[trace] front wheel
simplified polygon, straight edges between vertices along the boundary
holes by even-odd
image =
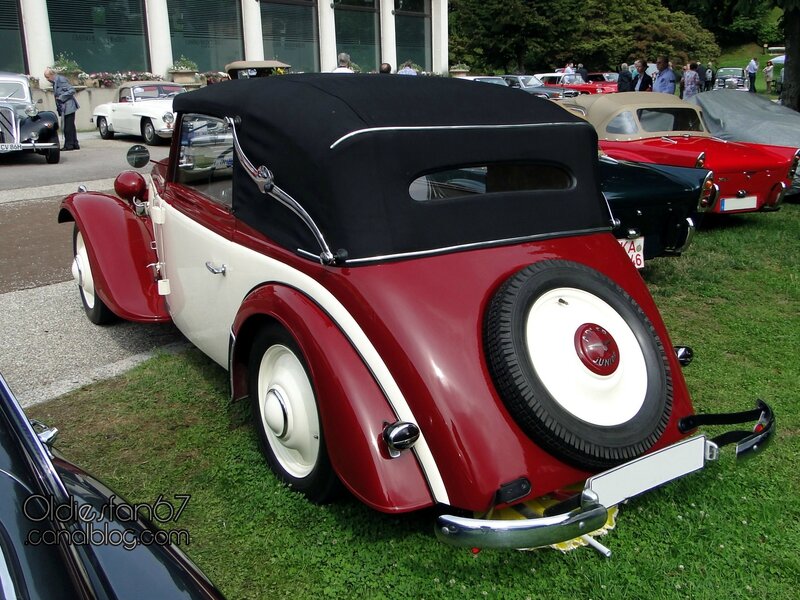
[[[46,164],[55,164],[59,163],[60,159],[60,149],[58,147],[49,149],[45,153]]]
[[[302,493],[312,501],[320,503],[333,499],[339,489],[340,483],[331,465],[325,445],[315,394],[302,353],[290,333],[277,324],[271,324],[260,331],[254,341],[249,362],[249,392],[253,417],[262,450],[272,471],[291,488]]]
[[[105,140],[109,140],[114,138],[114,132],[110,130],[108,126],[107,121],[104,117],[98,117],[97,125],[101,138]]]
[[[144,140],[147,145],[157,145],[160,143],[160,139],[156,132],[154,125],[150,119],[143,120],[141,129]]]
[[[83,307],[88,318],[93,324],[102,325],[111,323],[117,320],[116,316],[95,293],[94,280],[88,252],[82,233],[76,223],[73,233],[73,252],[74,256],[72,268],[72,274],[78,285]]]

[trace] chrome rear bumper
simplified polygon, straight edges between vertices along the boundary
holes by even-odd
[[[702,469],[708,461],[717,460],[720,446],[735,443],[737,457],[752,453],[762,448],[774,433],[775,420],[771,408],[761,400],[753,411],[720,415],[694,415],[682,420],[682,430],[691,429],[699,424],[731,424],[758,420],[752,432],[732,431],[710,440],[703,435],[692,437],[589,478],[579,496],[561,504],[567,508],[566,512],[534,519],[514,520],[492,520],[445,515],[438,517],[435,532],[438,540],[451,545],[475,548],[497,548],[516,549],[540,547],[567,541],[588,534],[601,528],[606,524],[609,509],[628,499]],[[567,510],[577,503],[577,508]]]

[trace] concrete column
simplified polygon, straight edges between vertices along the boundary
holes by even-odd
[[[242,8],[242,13],[245,60],[264,60],[264,46],[260,4],[258,0],[241,0]]]
[[[320,46],[320,72],[329,72],[337,67],[337,51],[335,25],[333,3],[328,0],[318,0],[319,48]]]
[[[146,0],[145,4],[147,21],[148,45],[150,56],[150,71],[155,74],[165,76],[174,61],[171,44],[171,39],[167,4],[167,0]]]
[[[394,72],[399,68],[397,61],[396,34],[394,10],[394,0],[380,0],[379,12],[380,12],[380,47],[381,62],[388,62],[392,67]]]
[[[449,66],[448,45],[449,41],[448,26],[448,4],[447,0],[431,0],[432,55],[432,72],[446,75],[449,71]]]
[[[55,59],[49,22],[46,0],[21,0],[21,20],[25,37],[24,42],[29,74],[38,78],[42,87],[50,86],[49,82],[44,78],[44,69],[53,64]]]

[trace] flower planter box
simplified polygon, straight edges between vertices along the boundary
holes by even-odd
[[[198,82],[198,75],[196,71],[182,70],[170,70],[169,72],[171,76],[173,82],[181,84],[192,84]]]

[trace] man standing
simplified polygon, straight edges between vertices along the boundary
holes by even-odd
[[[750,86],[749,89],[750,92],[755,93],[756,91],[755,84],[756,76],[758,69],[758,61],[754,56],[749,63],[746,69],[749,79]]]
[[[647,63],[640,59],[635,61],[634,65],[637,72],[632,81],[631,87],[631,91],[652,91],[653,80],[646,72]]]
[[[630,71],[627,63],[622,63],[620,67],[619,77],[617,83],[618,88],[617,91],[620,92],[625,92],[633,90],[632,79],[632,75]]]
[[[74,88],[64,76],[57,73],[51,67],[45,69],[44,76],[53,86],[54,96],[58,115],[63,115],[63,128],[65,140],[62,150],[67,151],[76,150],[80,149],[75,124],[75,114],[80,107],[75,97],[76,92]]]
[[[663,55],[658,57],[656,61],[657,69],[653,82],[653,91],[674,95],[676,84],[674,73],[669,64],[669,58]]]
[[[709,91],[713,89],[715,76],[715,71],[713,67],[713,64],[710,60],[707,65],[705,76],[705,91]]]

